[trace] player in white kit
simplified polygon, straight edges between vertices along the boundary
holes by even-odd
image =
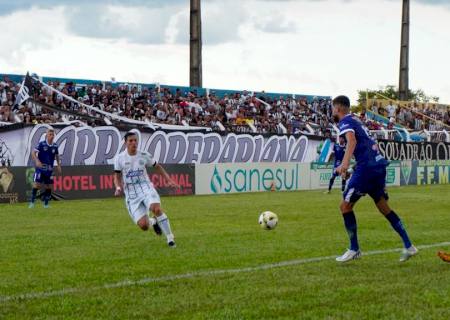
[[[137,150],[138,142],[138,136],[133,132],[129,132],[124,135],[126,149],[116,157],[114,165],[114,181],[116,189],[115,195],[120,196],[123,190],[125,197],[126,206],[130,216],[133,220],[142,230],[147,231],[151,224],[157,234],[164,233],[167,238],[167,242],[170,247],[175,247],[174,235],[171,230],[168,218],[161,208],[160,198],[149,178],[147,172],[146,167],[155,167],[163,176],[168,182],[169,186],[177,188],[179,187],[170,177],[161,165],[156,162],[149,153]],[[148,216],[149,210],[153,213],[156,219]]]

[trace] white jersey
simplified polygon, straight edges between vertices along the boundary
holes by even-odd
[[[129,155],[127,150],[126,150],[116,156],[114,164],[114,171],[122,173],[123,184],[125,197],[130,200],[141,199],[150,193],[154,193],[155,191],[154,187],[149,178],[146,168],[148,166],[154,166],[158,163],[148,152],[137,151],[137,154],[133,156]]]

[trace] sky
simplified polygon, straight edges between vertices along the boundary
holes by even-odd
[[[348,95],[355,101],[359,89],[375,89],[382,85],[397,84],[399,75],[401,0],[202,0],[203,54],[203,87],[216,88],[318,95]],[[24,74],[28,71],[44,76],[106,80],[113,78],[121,82],[134,82],[189,85],[189,0],[70,0],[46,0],[40,1],[18,0],[0,0],[0,73]],[[450,0],[412,0],[411,10],[410,87],[441,97],[441,102],[450,103]]]

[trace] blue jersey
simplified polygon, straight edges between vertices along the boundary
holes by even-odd
[[[356,139],[356,146],[354,152],[354,156],[357,163],[357,167],[387,166],[388,162],[384,158],[379,152],[378,146],[374,140],[370,137],[368,129],[364,125],[359,118],[356,117],[349,114],[340,120],[339,124],[340,136],[345,137],[346,132],[354,132]]]
[[[341,146],[339,143],[335,143],[333,147],[334,155],[334,166],[335,168],[339,166],[341,164],[345,154],[345,146]]]
[[[35,149],[38,153],[38,158],[39,160],[42,164],[42,168],[35,168],[40,171],[51,172],[53,169],[53,167],[56,155],[58,155],[58,148],[57,144],[53,143],[52,145],[49,145],[45,139],[44,141],[42,141],[37,145]]]

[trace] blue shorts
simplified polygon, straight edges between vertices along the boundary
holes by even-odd
[[[339,167],[335,167],[334,166],[333,171],[332,177],[335,178],[339,176],[339,172],[338,174],[337,169]]]
[[[36,169],[36,170],[33,177],[33,181],[36,183],[45,184],[49,185],[53,184],[53,172],[51,171],[42,171],[38,169]]]
[[[359,168],[357,167],[347,184],[346,188],[343,194],[343,197],[346,202],[355,203],[363,196],[367,194],[377,203],[383,196],[387,201],[389,197],[385,189],[386,185],[386,166],[382,166]]]

